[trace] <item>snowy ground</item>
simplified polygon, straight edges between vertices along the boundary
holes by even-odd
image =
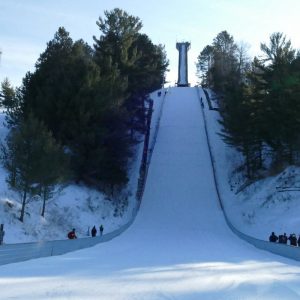
[[[203,121],[195,89],[191,88],[172,88],[167,97],[156,144],[149,170],[148,179],[140,211],[133,225],[120,236],[109,242],[65,255],[0,266],[0,299],[68,299],[139,300],[178,299],[182,300],[217,299],[300,299],[300,263],[279,257],[257,249],[239,239],[228,229],[217,201],[203,125]]]

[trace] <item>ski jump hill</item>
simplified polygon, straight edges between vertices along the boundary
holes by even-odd
[[[170,88],[166,95],[155,147],[153,152],[144,193],[139,211],[133,223],[123,234],[108,242],[60,256],[44,258],[13,264],[0,266],[0,299],[71,299],[136,300],[181,299],[195,300],[204,299],[300,299],[300,263],[258,249],[237,237],[228,227],[216,192],[213,172],[205,130],[203,114],[198,96],[205,98],[203,91],[187,87]]]

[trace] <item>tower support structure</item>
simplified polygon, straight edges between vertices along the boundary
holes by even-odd
[[[177,85],[179,87],[186,87],[191,85],[188,82],[188,51],[190,48],[190,43],[188,42],[179,42],[181,43],[176,43],[176,47],[179,52],[178,74],[178,78]]]

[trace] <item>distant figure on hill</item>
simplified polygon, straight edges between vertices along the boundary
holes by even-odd
[[[201,107],[204,108],[204,105],[202,97],[201,98]]]
[[[102,224],[99,228],[100,232],[100,236],[104,235],[103,234],[104,228]]]
[[[297,238],[295,234],[290,234],[289,238],[287,239],[290,241],[290,245],[293,246],[297,246]]]
[[[73,228],[72,231],[71,230],[68,234],[68,238],[71,239],[77,239],[76,233],[75,232],[75,228]]]
[[[286,244],[287,244],[287,241],[288,239],[285,232],[283,235],[279,235],[279,243]]]
[[[4,225],[2,223],[0,226],[0,245],[4,244],[3,243],[5,233],[4,229]]]
[[[95,237],[97,233],[96,227],[94,225],[91,231],[92,238],[93,237]]]
[[[273,231],[269,238],[269,241],[272,242],[277,242],[278,238],[275,234]]]

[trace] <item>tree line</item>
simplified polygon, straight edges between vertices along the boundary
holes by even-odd
[[[272,34],[268,43],[261,43],[262,54],[252,60],[249,58],[247,45],[243,43],[237,44],[232,36],[226,31],[222,31],[217,35],[212,44],[205,47],[198,56],[197,65],[198,75],[203,86],[212,88],[218,95],[222,129],[220,133],[225,142],[239,150],[245,158],[242,168],[249,179],[254,179],[262,175],[267,170],[278,171],[287,165],[299,163],[300,145],[300,52],[293,48],[290,40],[282,33],[277,32]]]
[[[134,157],[135,146],[142,140],[146,128],[147,110],[149,101],[148,94],[162,85],[168,65],[165,51],[163,45],[155,45],[146,34],[141,33],[142,23],[140,19],[118,8],[111,11],[105,11],[96,23],[99,30],[99,35],[93,37],[94,43],[93,48],[82,40],[73,41],[66,29],[61,26],[35,64],[35,70],[26,74],[20,87],[14,89],[8,80],[4,80],[1,85],[1,103],[7,110],[6,122],[9,132],[5,142],[1,144],[2,161],[8,172],[7,182],[11,188],[22,194],[22,208],[19,220],[23,221],[25,207],[32,195],[40,195],[44,202],[42,215],[44,215],[46,202],[51,196],[57,184],[71,180],[96,187],[111,197],[128,183],[129,160]]]

